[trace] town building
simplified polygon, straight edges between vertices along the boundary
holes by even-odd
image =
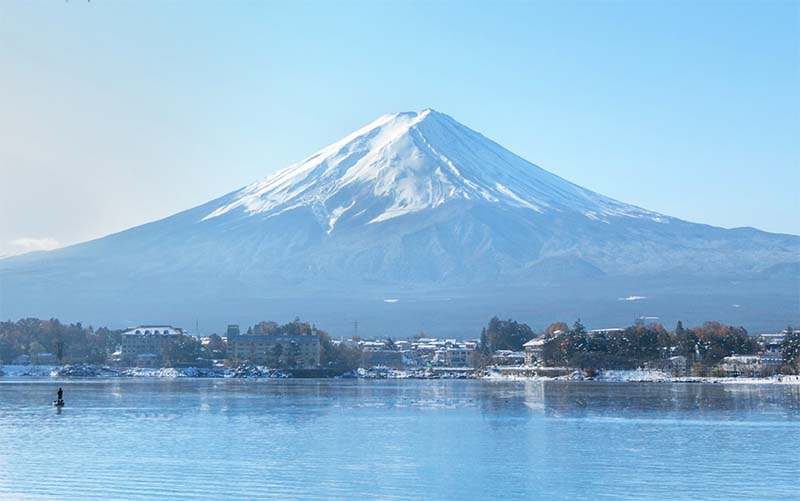
[[[762,352],[769,353],[782,353],[782,345],[788,332],[785,330],[778,333],[766,333],[759,335],[758,340]]]
[[[252,334],[240,335],[238,326],[230,325],[227,332],[228,356],[234,363],[248,362],[275,367],[284,366],[309,367],[315,367],[320,365],[320,339],[318,334]]]
[[[544,350],[544,346],[550,339],[543,337],[538,337],[530,340],[523,345],[524,353],[524,365],[531,366],[542,363],[544,358],[543,352]]]
[[[475,347],[460,346],[462,347],[454,347],[446,348],[445,353],[445,365],[448,367],[468,367],[473,365],[474,361]]]
[[[359,340],[358,345],[361,350],[361,359],[360,363],[361,367],[377,367],[400,368],[404,366],[404,355],[395,342],[387,339],[380,339],[378,340]]]
[[[411,348],[406,354],[405,359],[410,365],[423,366],[456,367],[469,367],[473,365],[478,342],[473,340],[442,339],[425,337],[413,340],[411,344]]]
[[[112,361],[118,363],[131,366],[148,367],[156,366],[162,357],[163,350],[166,344],[185,334],[183,329],[167,325],[143,325],[128,329],[122,333],[120,349],[112,355]]]
[[[526,356],[524,352],[521,352],[509,350],[496,350],[492,356],[492,364],[499,366],[519,366],[525,363]]]
[[[771,376],[779,373],[783,363],[782,356],[776,353],[761,353],[753,355],[735,355],[724,357],[719,367],[729,376],[764,377]]]
[[[689,374],[690,368],[689,360],[685,356],[679,355],[675,355],[652,363],[652,367],[668,372],[673,376],[685,376]]]
[[[361,366],[366,368],[371,367],[378,367],[401,368],[404,366],[404,360],[402,352],[395,350],[390,350],[362,350]]]

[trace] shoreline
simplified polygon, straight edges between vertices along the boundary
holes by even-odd
[[[409,369],[402,370],[379,368],[355,370],[336,375],[320,376],[318,371],[307,372],[312,375],[292,375],[293,370],[281,370],[249,365],[232,368],[115,368],[85,364],[59,366],[5,366],[0,369],[0,380],[7,378],[63,378],[70,379],[155,378],[174,379],[181,378],[214,379],[338,379],[397,380],[405,379],[420,380],[480,380],[504,382],[555,382],[559,381],[582,382],[704,384],[777,384],[800,385],[800,375],[779,375],[759,378],[753,377],[716,377],[674,376],[658,370],[602,370],[594,377],[587,379],[579,369],[562,376],[515,375],[502,374],[489,368],[480,374],[465,368]]]

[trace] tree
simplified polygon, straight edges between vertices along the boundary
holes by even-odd
[[[561,349],[564,354],[565,359],[568,364],[572,366],[579,366],[584,363],[580,361],[582,358],[582,354],[589,351],[589,345],[588,338],[582,325],[577,321],[575,326],[566,337],[564,335],[564,340],[561,344]]]
[[[37,353],[52,352],[62,362],[103,362],[111,351],[115,350],[120,341],[120,334],[105,328],[94,330],[91,326],[85,327],[80,323],[64,324],[54,318],[46,320],[28,318],[15,321],[0,322],[0,359],[11,360],[22,354],[28,354],[34,342],[38,344],[34,348],[42,350]]]
[[[580,318],[578,318],[573,325],[573,327],[570,333],[573,335],[577,336],[581,336],[586,335],[586,330],[585,328],[581,322]]]
[[[491,349],[489,340],[485,326],[481,332],[479,345],[478,349],[482,354],[487,355],[491,353]]]
[[[169,367],[195,364],[201,353],[201,344],[198,338],[192,336],[180,335],[172,339],[166,340],[161,346],[161,361],[163,366]]]
[[[56,344],[56,357],[60,364],[64,356],[64,343],[63,336],[61,332],[57,336],[55,346]]]
[[[556,337],[551,337],[542,345],[542,352],[543,364],[546,366],[560,366],[565,364],[565,357],[561,347],[560,338]]]
[[[283,348],[282,344],[278,343],[271,348],[270,353],[270,365],[275,368],[280,366],[283,353]]]
[[[688,359],[692,361],[699,357],[700,351],[699,346],[700,342],[700,338],[694,330],[690,329],[690,330],[685,331],[682,337],[676,339],[678,351],[678,354],[685,356]]]
[[[212,334],[209,338],[208,342],[204,348],[205,355],[209,358],[220,359],[226,358],[227,354],[227,346],[223,339],[217,334]]]
[[[517,322],[511,319],[505,320],[501,320],[495,316],[489,322],[488,326],[482,331],[481,338],[481,349],[486,353],[491,353],[498,350],[504,350],[521,351],[523,348],[523,344],[534,337],[532,329],[526,324]]]
[[[782,344],[782,354],[784,363],[789,366],[795,366],[795,370],[800,371],[800,331],[794,331],[791,326],[787,328],[787,333]]]
[[[317,331],[320,337],[321,352],[320,355],[320,362],[321,366],[341,373],[356,369],[359,367],[361,359],[361,349],[357,343],[344,343],[334,344],[329,335],[323,331]]]
[[[544,334],[546,337],[550,337],[554,336],[558,333],[559,334],[566,334],[569,330],[568,326],[565,322],[559,321],[551,324],[545,329]]]
[[[32,363],[37,364],[39,355],[46,351],[43,345],[37,341],[33,341],[29,346],[28,353],[32,359]]]
[[[294,368],[298,365],[300,354],[300,350],[299,345],[294,341],[289,342],[289,347],[287,351],[286,362],[286,366],[290,368]]]

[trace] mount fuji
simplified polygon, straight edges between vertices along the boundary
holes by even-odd
[[[201,331],[220,332],[226,323],[249,323],[268,318],[280,320],[301,316],[339,335],[350,335],[357,320],[362,335],[412,335],[422,329],[438,335],[474,336],[491,315],[513,316],[540,326],[556,320],[582,319],[591,326],[628,325],[639,315],[655,316],[666,323],[715,319],[756,329],[779,328],[800,318],[800,236],[767,233],[751,228],[726,229],[684,221],[617,201],[569,182],[529,162],[442,113],[428,110],[385,115],[306,159],[230,194],[161,220],[67,248],[0,259],[0,317],[53,316],[114,326],[150,322],[202,325]]]

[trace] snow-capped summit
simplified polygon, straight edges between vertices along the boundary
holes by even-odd
[[[454,200],[483,202],[527,209],[540,213],[551,211],[577,211],[590,218],[604,220],[609,216],[644,217],[661,223],[667,217],[618,202],[573,184],[521,158],[442,113],[427,109],[419,112],[407,112],[385,115],[306,159],[277,172],[240,190],[231,201],[216,208],[202,219],[206,220],[235,212],[272,216],[303,206],[312,207],[330,234],[340,220],[368,215],[367,223],[375,223],[436,207]]]
[[[431,110],[385,115],[317,153],[244,188],[168,218],[85,243],[53,251],[0,259],[0,318],[37,315],[121,326],[132,322],[209,323],[219,330],[228,322],[248,324],[265,319],[287,320],[299,315],[343,336],[355,320],[373,335],[409,335],[426,328],[439,334],[475,336],[486,319],[498,313],[539,324],[580,317],[588,323],[625,325],[635,315],[656,315],[666,322],[716,320],[770,329],[769,320],[797,322],[800,238],[748,229],[725,229],[687,222],[635,207],[582,188],[523,159],[444,114]]]

